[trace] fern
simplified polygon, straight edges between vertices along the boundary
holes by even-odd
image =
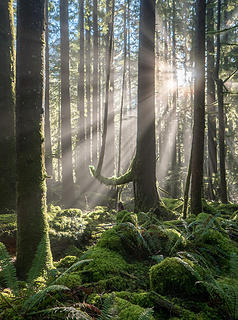
[[[110,294],[105,300],[102,307],[102,312],[98,319],[99,320],[108,320],[113,319],[113,316],[111,311],[114,303],[115,296],[114,294]]]
[[[152,308],[148,308],[150,309],[146,309],[139,317],[138,320],[151,320],[152,317],[154,312]]]
[[[4,244],[0,242],[0,266],[1,270],[0,272],[2,275],[6,286],[13,290],[13,291],[17,293],[19,288],[18,287],[17,279],[16,274],[16,270],[13,264],[11,257],[8,252]]]
[[[29,313],[29,316],[41,314],[47,315],[52,317],[56,316],[55,317],[57,320],[58,318],[57,314],[61,313],[65,314],[65,318],[63,319],[72,320],[91,320],[92,318],[85,313],[73,307],[54,307],[56,308],[51,308],[38,311]]]
[[[43,236],[38,246],[35,256],[33,260],[32,265],[29,271],[27,281],[28,283],[32,283],[42,272],[46,264],[46,260],[47,248],[46,240],[45,236]]]
[[[49,292],[60,291],[67,290],[71,290],[65,286],[61,285],[51,285],[39,291],[24,301],[22,308],[24,312],[29,312],[34,306],[42,301],[46,296]]]

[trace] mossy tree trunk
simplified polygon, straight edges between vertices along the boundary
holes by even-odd
[[[38,246],[43,238],[46,243],[46,259],[49,263],[51,258],[46,213],[46,190],[45,175],[44,152],[44,123],[43,118],[44,112],[43,108],[44,102],[44,54],[45,32],[45,0],[18,0],[17,23],[17,52],[16,75],[16,126],[17,180],[17,258],[16,266],[19,278],[25,280],[28,272],[32,264]]]
[[[193,137],[192,160],[192,172],[191,195],[191,209],[192,213],[197,214],[202,211],[202,197],[203,175],[204,147],[205,114],[205,26],[206,0],[196,0],[196,16],[194,49],[195,65],[195,69],[194,96],[194,118]]]
[[[0,76],[0,129],[1,127],[0,134],[0,209],[3,213],[5,209],[15,209],[16,205],[15,181],[16,181],[15,142],[14,114],[15,110],[15,62],[14,39],[13,16],[13,0],[2,0],[0,3]]]
[[[73,205],[74,201],[74,188],[73,175],[72,152],[72,139],[71,120],[70,99],[69,66],[69,42],[68,9],[68,0],[60,0],[60,31],[61,43],[60,47],[61,57],[61,138],[62,160],[62,201],[65,207],[69,207]]]
[[[147,211],[158,206],[159,200],[156,185],[156,166],[155,143],[155,0],[141,0],[140,17],[139,46],[138,73],[138,107],[137,130],[137,141],[136,158],[134,170],[134,185],[135,207],[135,211]]]

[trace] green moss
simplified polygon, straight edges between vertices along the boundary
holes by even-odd
[[[146,310],[138,305],[136,305],[131,303],[126,300],[116,297],[115,300],[115,307],[117,311],[119,320],[126,320],[124,319],[131,320],[138,320],[138,316],[139,318],[143,313]],[[152,316],[148,319],[152,320],[155,318]]]
[[[150,281],[151,289],[160,294],[165,295],[170,295],[181,296],[186,297],[197,296],[202,292],[195,284],[197,279],[194,275],[189,269],[189,267],[193,267],[193,263],[188,260],[184,263],[187,263],[188,267],[187,269],[182,262],[181,262],[176,258],[167,258],[160,263],[151,267],[150,272]]]
[[[127,210],[122,210],[117,213],[116,219],[117,223],[129,222],[134,224],[135,225],[136,225],[138,221],[137,216],[135,213],[126,211]]]
[[[95,282],[106,279],[119,274],[124,271],[126,272],[130,270],[128,265],[121,255],[113,251],[109,250],[105,248],[96,247],[91,250],[92,251],[88,254],[87,259],[91,259],[93,260],[86,265],[82,265],[82,276],[83,282]]]
[[[129,223],[122,223],[104,232],[101,237],[97,245],[98,246],[103,248],[107,248],[118,252],[126,258],[129,259],[136,258],[134,259],[139,259],[148,257],[150,253],[148,250],[147,244],[143,237],[141,229],[137,229],[133,224]]]
[[[125,253],[123,247],[122,241],[117,231],[119,229],[116,227],[114,227],[104,232],[99,240],[97,244],[98,247],[105,248],[124,254]]]
[[[66,274],[58,280],[57,284],[63,285],[71,289],[76,287],[80,285],[81,285],[82,282],[80,274],[76,272],[71,272],[70,274]]]
[[[55,267],[59,268],[63,268],[67,269],[68,268],[72,265],[79,260],[79,258],[75,256],[67,256],[63,258],[59,261],[54,263]]]
[[[152,298],[151,300],[151,296],[150,292],[143,292],[139,293],[126,291],[122,291],[120,292],[116,292],[116,296],[132,303],[140,306],[144,308],[150,308],[154,307],[154,304]]]

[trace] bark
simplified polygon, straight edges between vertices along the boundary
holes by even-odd
[[[41,241],[45,241],[46,249],[46,261],[50,263],[51,259],[46,212],[46,191],[45,176],[44,147],[43,143],[44,139],[43,112],[44,98],[44,54],[45,32],[45,0],[38,0],[37,3],[33,0],[18,0],[17,25],[17,53],[16,76],[16,141],[17,163],[17,227],[17,273],[20,279],[26,280],[27,274],[32,264],[38,246]]]
[[[82,192],[84,192],[85,188],[86,180],[85,175],[87,171],[86,147],[86,119],[85,114],[86,116],[85,105],[85,95],[84,91],[85,87],[85,75],[84,68],[85,64],[84,51],[85,47],[84,46],[84,0],[80,0],[79,9],[79,23],[80,41],[79,60],[78,71],[79,75],[77,92],[78,96],[79,123],[78,142],[77,140],[78,145],[77,149],[78,149],[79,158],[79,162],[77,165],[77,171],[76,175],[77,177],[77,181],[80,185]]]
[[[108,113],[109,117],[107,123],[107,136],[105,150],[105,154],[104,163],[102,169],[103,173],[108,176],[114,174],[115,166],[115,139],[114,116],[114,71],[113,64],[114,56],[113,58],[114,52],[114,37],[112,34],[112,44],[111,51],[110,56],[111,54],[110,69],[109,90]],[[114,11],[115,3],[110,0],[106,0],[106,8],[108,31],[106,35],[105,63],[107,66],[107,61],[109,53],[110,43],[110,31],[114,24],[114,18],[111,20],[112,15],[114,17]]]
[[[0,209],[3,213],[5,209],[16,209],[16,178],[15,145],[15,124],[14,126],[15,118],[15,61],[14,38],[13,11],[13,0],[0,1],[0,48],[1,46],[0,54],[0,111],[1,115],[0,120],[0,177]]]
[[[86,29],[86,60],[85,58],[86,66],[86,107],[87,111],[86,126],[86,142],[87,140],[86,158],[87,164],[91,164],[91,24],[89,14],[90,7],[90,3],[89,0],[87,0],[86,3],[87,10],[86,21],[87,28]]]
[[[121,155],[122,139],[122,135],[123,115],[123,109],[124,105],[125,89],[126,74],[127,58],[127,39],[126,20],[126,6],[124,6],[124,27],[123,31],[124,35],[124,55],[123,74],[122,81],[121,98],[120,115],[119,130],[119,134],[118,153],[118,164],[117,173],[118,177],[120,175],[121,167]]]
[[[111,21],[110,19],[109,26],[109,39],[108,44],[109,44],[107,57],[106,66],[106,86],[105,105],[104,112],[103,125],[102,140],[102,144],[100,152],[99,159],[95,175],[96,175],[96,177],[101,173],[102,169],[105,152],[107,135],[108,125],[108,118],[109,100],[110,80],[111,62],[112,54],[113,34],[114,11],[115,10],[112,10]],[[112,8],[114,8],[114,0],[112,0]]]
[[[211,35],[207,37],[207,94],[208,116],[208,169],[209,191],[209,196],[211,200],[215,200],[215,197],[213,187],[213,175],[217,173],[217,153],[216,132],[216,117],[215,113],[216,109],[215,104],[215,92],[214,69],[215,66],[214,55],[215,50],[214,45],[214,36]],[[214,8],[209,6],[208,5],[207,14],[207,25],[208,31],[214,30]],[[210,0],[209,5],[213,2]]]
[[[46,171],[48,176],[51,178],[47,180],[47,196],[48,200],[51,199],[52,183],[52,179],[54,180],[53,166],[52,159],[52,153],[51,134],[50,113],[49,87],[49,71],[50,73],[49,66],[49,39],[48,18],[48,0],[46,2],[46,41],[45,62],[45,155]]]
[[[219,78],[220,64],[220,56],[221,46],[220,33],[218,32],[217,37],[217,49],[216,60],[215,77],[217,85],[218,110],[219,132],[219,156],[220,178],[220,198],[223,203],[228,203],[227,190],[226,179],[225,156],[225,135],[224,112],[224,106],[223,85],[223,81]],[[220,31],[221,25],[221,0],[218,0],[217,17],[217,32]]]
[[[69,86],[70,88],[69,77],[69,37],[68,14],[68,0],[60,0],[60,33],[61,41],[60,45],[61,55],[61,68],[60,72],[61,76],[61,138],[62,160],[62,201],[65,207],[70,207],[74,202],[74,187],[73,176],[72,153],[72,138],[71,121],[70,98],[70,93]]]
[[[99,84],[99,55],[98,51],[99,47],[98,32],[98,16],[97,12],[98,8],[98,2],[97,0],[93,0],[93,49],[94,53],[93,68],[93,123],[92,132],[93,136],[92,145],[92,149],[93,163],[95,163],[97,159],[97,151],[98,147],[97,140],[98,124],[97,115],[99,111],[99,92],[98,88]]]
[[[137,142],[134,184],[135,206],[136,211],[146,211],[159,206],[159,199],[156,186],[156,171],[155,138],[155,38],[155,0],[141,0],[140,17],[139,46],[138,71],[138,107],[137,130]]]
[[[195,61],[195,70],[194,93],[194,120],[193,137],[192,160],[192,172],[191,195],[191,210],[193,214],[197,214],[202,212],[202,197],[203,175],[204,147],[205,114],[205,20],[206,0],[196,0],[196,8],[195,41],[194,53]]]
[[[176,170],[177,172],[177,147],[176,143],[177,143],[176,139],[177,135],[177,114],[176,116],[177,108],[177,84],[176,63],[176,29],[175,25],[176,21],[176,5],[175,0],[173,0],[172,5],[172,12],[173,16],[172,27],[172,62],[173,82],[172,103],[172,128],[175,127],[174,134],[172,138],[172,161],[171,166],[172,176],[172,180],[170,188],[171,190],[171,195],[175,198],[179,197],[178,196],[178,184]]]

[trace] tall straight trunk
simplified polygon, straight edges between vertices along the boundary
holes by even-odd
[[[208,169],[209,191],[209,196],[211,200],[215,200],[213,186],[213,175],[217,173],[217,153],[216,132],[216,120],[215,109],[216,111],[215,102],[215,88],[214,73],[215,63],[214,54],[215,50],[214,45],[214,36],[210,35],[207,38],[207,94],[208,116]],[[210,6],[214,1],[210,0],[208,4],[207,13],[207,25],[208,31],[214,30],[214,8]]]
[[[173,14],[172,27],[172,62],[173,82],[172,103],[172,124],[174,135],[172,138],[172,161],[171,163],[172,177],[171,194],[175,199],[178,195],[178,184],[176,171],[177,169],[177,144],[176,146],[177,140],[177,114],[176,116],[177,108],[177,84],[176,63],[176,30],[175,26],[176,22],[176,5],[175,0],[173,0],[172,5],[173,11],[172,9]]]
[[[93,0],[93,54],[94,58],[93,63],[93,115],[92,140],[92,151],[93,163],[96,163],[97,157],[97,153],[98,145],[97,141],[98,121],[97,117],[99,110],[99,89],[98,91],[99,83],[99,52],[98,54],[99,46],[99,42],[98,37],[99,39],[98,30],[98,12],[97,14],[98,6],[98,0]]]
[[[138,108],[137,131],[137,143],[134,184],[135,202],[135,210],[146,212],[152,208],[157,207],[159,203],[159,199],[156,187],[156,166],[155,143],[155,0],[141,0],[140,15],[139,47],[138,70]]]
[[[5,209],[16,209],[16,182],[15,141],[15,124],[14,126],[15,118],[15,61],[14,38],[13,11],[13,0],[5,0],[0,2],[0,48],[1,46],[0,55],[0,134],[0,196],[0,211],[4,212]]]
[[[60,44],[61,60],[61,68],[60,72],[61,76],[61,137],[62,159],[62,201],[65,207],[70,207],[74,202],[74,187],[73,176],[72,153],[72,140],[71,119],[70,100],[70,96],[69,69],[69,41],[68,8],[68,0],[60,0],[60,34],[61,40]]]
[[[87,110],[86,127],[87,151],[86,153],[87,155],[87,163],[90,164],[91,162],[91,24],[89,15],[87,15],[86,21],[87,25],[86,34],[86,64],[86,106]],[[86,4],[87,9],[89,12],[90,4],[89,0],[86,0]]]
[[[84,0],[80,0],[79,7],[79,23],[80,41],[79,60],[78,71],[79,75],[78,84],[78,99],[79,121],[79,126],[78,139],[77,137],[78,142],[78,146],[79,162],[77,165],[77,182],[80,184],[82,191],[85,191],[85,185],[86,183],[85,174],[87,171],[86,147],[86,129],[85,94],[84,90],[85,88],[85,74],[84,69],[85,63],[84,52],[85,48],[84,43]]]
[[[45,0],[25,0],[18,0],[17,19],[17,52],[16,75],[16,135],[17,169],[17,257],[16,265],[17,267],[17,273],[20,279],[26,280],[28,272],[31,266],[39,244],[46,247],[45,256],[45,263],[50,263],[51,259],[46,212],[46,193],[45,176],[44,147],[43,143],[44,139],[43,114],[44,98],[44,61],[45,21]]]
[[[123,72],[122,81],[121,98],[120,115],[119,130],[119,134],[118,153],[118,164],[117,173],[118,177],[120,175],[121,167],[121,159],[122,135],[123,115],[124,102],[125,94],[125,86],[126,76],[127,56],[127,37],[126,18],[126,4],[124,7],[124,26],[123,30],[124,36],[124,59]]]
[[[128,96],[129,110],[132,110],[132,89],[131,72],[131,34],[130,34],[131,32],[130,27],[131,29],[130,22],[130,0],[127,0],[127,21],[128,45]]]
[[[196,0],[196,8],[195,41],[194,53],[195,61],[195,70],[194,93],[194,120],[193,137],[192,160],[192,172],[191,195],[191,210],[193,214],[197,214],[202,212],[202,197],[203,175],[204,147],[205,114],[205,24],[206,2],[205,0]]]
[[[221,46],[220,33],[219,33],[221,26],[221,0],[218,0],[217,15],[217,46],[216,61],[215,76],[217,87],[218,109],[219,132],[219,156],[220,178],[220,198],[223,203],[228,203],[227,188],[226,179],[225,156],[225,136],[224,113],[224,106],[223,85],[223,81],[219,78],[220,66],[220,56]]]
[[[46,0],[46,41],[45,62],[45,157],[46,171],[48,176],[51,178],[47,180],[47,196],[48,200],[51,198],[52,180],[54,177],[52,158],[52,153],[51,134],[50,113],[50,106],[49,91],[50,87],[49,82],[49,71],[50,73],[49,66],[49,38],[48,17],[48,0]]]

